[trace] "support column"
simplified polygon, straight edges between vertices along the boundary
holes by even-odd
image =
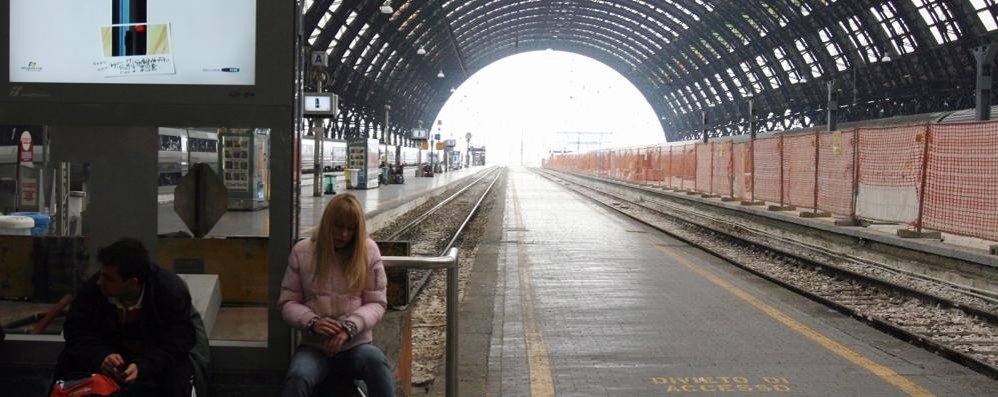
[[[833,131],[837,129],[837,118],[839,110],[838,94],[835,89],[835,85],[834,80],[831,80],[826,83],[828,91],[828,97],[827,108],[828,110],[827,131]]]
[[[981,121],[990,120],[991,113],[992,79],[993,67],[995,55],[998,50],[998,45],[994,44],[987,44],[989,45],[979,47],[974,50],[974,54],[977,61],[976,86],[976,120]]]
[[[750,136],[749,156],[751,165],[750,170],[751,175],[750,182],[751,189],[750,198],[748,201],[742,201],[741,204],[748,206],[762,206],[766,204],[760,201],[756,201],[754,192],[756,188],[755,177],[755,170],[754,147],[757,135],[756,130],[754,102],[754,98],[748,98],[748,128]]]

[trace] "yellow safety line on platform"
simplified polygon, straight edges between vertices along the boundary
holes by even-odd
[[[935,395],[931,392],[921,387],[887,367],[876,363],[858,353],[810,328],[774,307],[769,305],[717,276],[701,268],[687,259],[672,251],[658,245],[646,236],[640,236],[658,250],[672,258],[684,266],[749,303],[790,328],[851,362],[862,367],[911,396],[926,397]]]
[[[554,396],[554,387],[552,378],[548,353],[544,339],[535,319],[534,297],[529,266],[529,258],[526,246],[522,244],[517,244],[517,263],[525,339],[527,351],[530,382],[530,396],[535,397],[547,397]],[[518,229],[526,230],[526,226],[523,220],[516,191],[515,184],[511,181],[510,186],[513,199],[513,209]]]

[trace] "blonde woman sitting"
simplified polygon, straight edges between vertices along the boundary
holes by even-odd
[[[283,397],[308,396],[328,388],[327,378],[363,379],[371,396],[394,396],[393,380],[383,353],[372,344],[372,330],[381,320],[387,305],[386,294],[386,277],[379,250],[374,241],[367,236],[364,213],[357,198],[349,193],[335,196],[326,206],[314,236],[299,242],[293,248],[283,280],[278,305],[285,321],[292,326],[303,331],[303,339],[292,359],[282,392]]]

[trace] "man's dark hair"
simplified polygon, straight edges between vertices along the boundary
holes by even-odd
[[[115,266],[122,280],[127,280],[133,277],[137,278],[140,283],[144,283],[146,280],[150,271],[151,263],[148,252],[141,242],[135,239],[129,238],[123,238],[101,249],[98,252],[98,260],[102,265],[109,266]]]

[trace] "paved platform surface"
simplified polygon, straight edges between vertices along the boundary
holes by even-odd
[[[345,189],[345,183],[339,178],[337,185],[337,193],[348,192],[355,195],[361,200],[363,208],[368,215],[396,206],[435,189],[445,186],[466,176],[477,173],[487,167],[472,167],[446,173],[438,173],[433,177],[414,177],[414,168],[407,169],[405,183],[384,185],[374,189]],[[212,230],[208,233],[206,237],[247,236],[269,236],[269,208],[256,211],[227,211]],[[313,197],[312,182],[303,180],[301,191],[300,231],[304,232],[318,223],[325,205],[334,195],[323,195],[319,197]],[[161,203],[158,212],[158,233],[162,234],[180,231],[190,232],[174,211],[172,203]]]
[[[512,168],[509,174],[501,224],[479,250],[495,264],[479,258],[462,307],[461,395],[524,396],[652,396],[686,395],[902,396],[907,395],[994,396],[998,382],[890,336],[758,278],[582,197],[524,169]]]

